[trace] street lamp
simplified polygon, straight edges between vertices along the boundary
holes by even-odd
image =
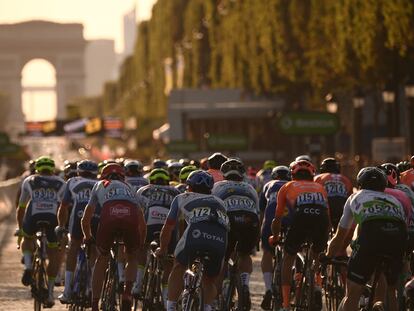
[[[361,145],[363,133],[362,128],[362,118],[363,114],[362,111],[365,104],[365,95],[359,87],[355,92],[352,100],[353,104],[353,130],[352,135],[353,141],[352,150],[352,155],[355,161],[359,162],[361,152],[362,150]],[[359,165],[357,168],[359,169]]]
[[[326,104],[326,108],[328,112],[333,114],[337,113],[338,109],[338,104],[333,94],[329,93],[325,96]]]
[[[409,126],[410,130],[409,135],[409,149],[412,156],[414,153],[414,79],[412,78],[407,81],[407,82],[405,86],[405,95],[408,100],[409,110]]]
[[[384,102],[387,106],[387,121],[389,128],[389,137],[393,137],[396,132],[395,129],[396,128],[394,110],[395,94],[394,90],[389,83],[388,83],[382,93],[382,97]]]

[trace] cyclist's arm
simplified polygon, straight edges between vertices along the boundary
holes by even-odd
[[[285,187],[289,184],[284,184],[280,189],[277,196],[277,203],[276,208],[275,217],[272,222],[271,228],[274,236],[279,236],[281,229],[281,222],[286,206],[287,187]]]
[[[21,187],[21,192],[18,205],[18,209],[16,214],[16,218],[19,229],[21,229],[22,228],[23,220],[28,202],[30,201],[31,195],[30,187],[27,179],[26,178]]]
[[[344,207],[343,214],[341,218],[336,232],[328,247],[327,256],[330,257],[335,256],[341,251],[344,244],[348,237],[349,237],[348,232],[352,228],[353,224],[353,217],[351,209],[350,199],[348,199]]]
[[[177,197],[173,199],[165,224],[164,224],[160,234],[160,251],[161,253],[165,253],[168,248],[169,244],[179,216],[179,208],[178,199]]]
[[[140,235],[140,247],[141,249],[144,245],[146,240],[147,228],[143,212],[143,210],[140,206],[138,209],[138,219]]]
[[[67,222],[68,218],[69,210],[72,204],[72,196],[69,185],[68,185],[65,190],[64,194],[63,199],[59,207],[57,215],[58,219],[58,225],[61,227],[65,226]]]
[[[90,202],[89,202],[85,208],[83,216],[81,220],[81,224],[82,230],[84,237],[85,240],[89,240],[92,238],[91,225],[91,220],[95,210],[95,205]]]

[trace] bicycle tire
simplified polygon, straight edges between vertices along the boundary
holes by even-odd
[[[275,259],[275,266],[273,271],[272,284],[272,293],[271,310],[276,311],[278,311],[282,306],[283,299],[281,287],[281,282],[282,260],[282,253],[281,249],[277,248],[276,250]]]
[[[236,291],[236,287],[235,280],[232,279],[234,278],[231,278],[226,292],[224,298],[224,304],[225,310],[235,310],[236,308],[235,298],[234,300],[233,298],[235,297]]]
[[[34,299],[34,311],[40,311],[44,302],[48,298],[47,280],[45,264],[44,260],[40,258],[36,258],[34,262],[33,276],[33,280],[34,284],[32,286],[32,296]]]

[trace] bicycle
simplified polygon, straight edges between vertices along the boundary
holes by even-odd
[[[118,272],[117,263],[118,250],[121,244],[120,240],[116,237],[110,252],[110,257],[108,267],[105,274],[105,278],[101,294],[101,309],[104,311],[119,311],[120,302],[121,298],[118,291],[119,287],[119,276]]]
[[[76,268],[74,274],[72,286],[72,293],[69,305],[69,311],[81,311],[85,310],[90,307],[91,301],[90,293],[89,288],[89,281],[91,277],[91,270],[88,263],[89,257],[88,253],[89,248],[87,245],[83,245],[80,250],[78,255]]]
[[[142,311],[163,311],[164,307],[162,293],[162,276],[163,270],[162,266],[161,259],[157,258],[155,252],[158,247],[158,243],[154,240],[150,245],[143,281],[142,288]],[[134,310],[137,310],[138,306],[138,299],[135,299]]]
[[[223,310],[227,310],[250,311],[250,305],[247,300],[249,296],[245,293],[241,282],[239,270],[238,266],[239,264],[239,256],[236,250],[234,259],[229,258],[228,263],[228,267],[229,281],[228,288],[225,289],[223,296]],[[237,242],[234,249],[237,249]]]
[[[36,232],[36,236],[35,251],[33,257],[32,283],[31,286],[31,294],[34,300],[34,311],[40,311],[42,308],[42,304],[45,308],[45,302],[48,297],[48,285],[46,269],[47,252],[46,249],[47,245],[46,230],[50,224],[46,221],[37,221],[38,231]]]
[[[314,298],[315,282],[314,278],[315,274],[315,264],[312,258],[312,254],[311,245],[308,241],[302,247],[302,252],[298,253],[296,267],[296,275],[299,277],[295,280],[296,282],[296,288],[295,301],[293,306],[295,311],[320,311],[319,306],[314,305]]]
[[[273,255],[274,261],[274,266],[272,280],[272,293],[271,310],[275,311],[279,310],[282,306],[283,299],[281,287],[282,264],[283,252],[284,238],[282,236],[275,246],[274,257]]]
[[[202,281],[204,270],[205,263],[210,260],[210,255],[207,253],[200,253],[200,252],[196,254],[196,258],[191,265],[186,271],[184,275],[184,289],[179,299],[178,306],[178,311],[204,311],[204,301],[202,285]]]
[[[332,311],[337,311],[340,304],[345,294],[345,287],[343,275],[343,269],[347,267],[348,263],[340,258],[331,258],[333,259],[325,260],[321,266],[321,271],[323,272],[322,281],[325,299],[325,303],[327,310]]]

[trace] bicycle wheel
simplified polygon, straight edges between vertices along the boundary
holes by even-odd
[[[204,301],[203,297],[202,288],[198,288],[191,290],[188,292],[184,293],[184,296],[187,296],[182,298],[183,305],[181,310],[184,311],[204,311]]]
[[[281,249],[277,248],[275,252],[275,265],[273,273],[272,284],[272,295],[271,310],[276,311],[278,311],[282,306],[283,299],[281,287],[281,280],[282,258],[282,253]]]
[[[114,264],[111,262],[106,274],[103,290],[102,294],[102,298],[101,307],[103,311],[116,311],[117,309],[117,305],[119,305],[116,300],[117,290],[117,284],[116,280],[117,276],[116,271],[116,266],[114,270]]]
[[[31,290],[32,296],[34,299],[34,310],[37,311],[41,310],[43,302],[47,299],[48,295],[47,282],[45,263],[42,259],[36,258],[34,262],[33,275],[33,282]]]
[[[237,306],[236,301],[236,280],[233,278],[231,278],[229,284],[223,297],[224,301],[224,310],[236,310]]]
[[[313,311],[312,307],[314,283],[314,277],[312,272],[309,266],[309,260],[307,255],[305,258],[302,275],[297,286],[297,291],[295,303],[295,310],[301,311],[304,310]]]

